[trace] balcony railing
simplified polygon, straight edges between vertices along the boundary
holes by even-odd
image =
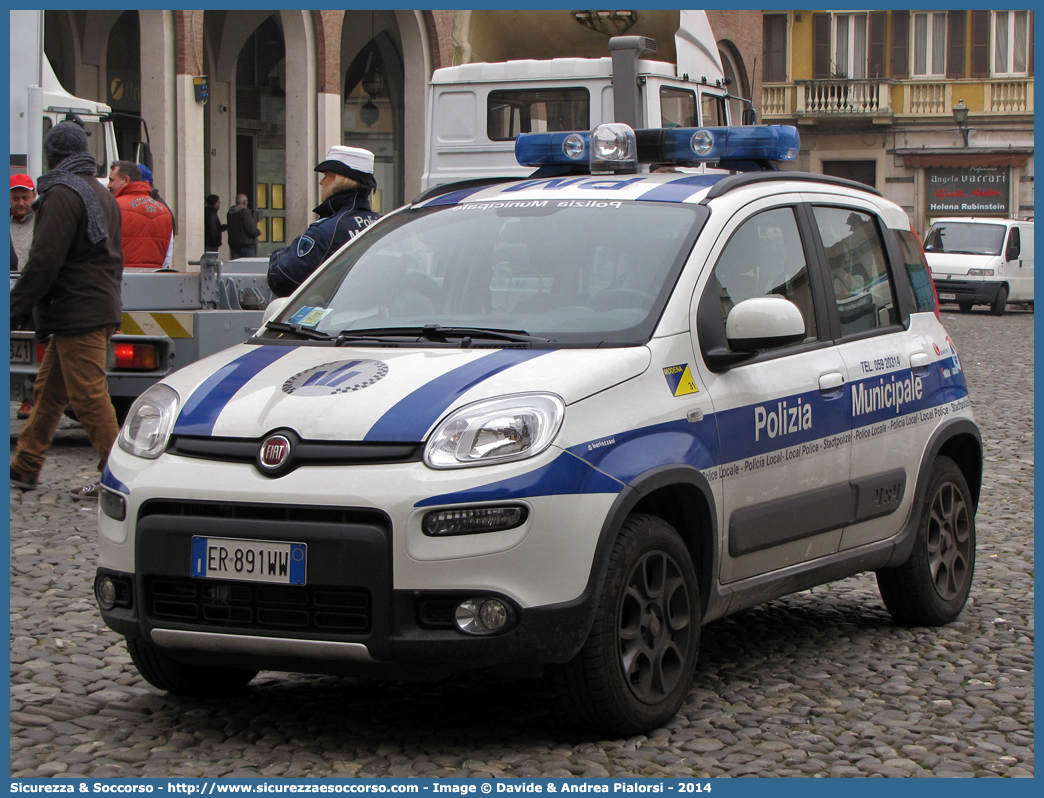
[[[832,80],[796,81],[796,103],[795,112],[800,115],[827,116],[867,116],[891,115],[891,80],[862,80],[830,79]]]
[[[1034,87],[1032,78],[1006,80],[996,79],[986,82],[984,94],[984,112],[998,114],[1025,113],[1033,113],[1034,109],[1033,101]]]
[[[882,117],[894,114],[911,117],[951,117],[953,105],[960,99],[976,92],[969,89],[982,87],[983,99],[982,111],[973,109],[975,116],[1022,114],[1032,114],[1034,110],[1034,78],[1029,77],[1009,79],[998,78],[981,80],[914,79],[901,81],[883,80],[824,80],[763,84],[762,115],[767,118],[792,117],[849,118],[864,116]],[[892,85],[902,86],[902,108],[891,109]]]

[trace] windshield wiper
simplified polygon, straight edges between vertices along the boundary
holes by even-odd
[[[443,327],[437,324],[429,324],[419,327],[391,327],[342,330],[337,337],[337,345],[341,346],[350,341],[371,340],[382,342],[392,342],[388,339],[408,338],[438,342],[447,342],[451,339],[460,339],[462,348],[469,348],[475,340],[489,340],[525,343],[546,343],[553,340],[529,335],[527,331],[490,328],[460,327]]]
[[[270,321],[265,324],[267,329],[277,332],[286,332],[298,335],[304,338],[312,340],[330,340],[331,336],[325,333],[304,328],[298,324],[292,324],[281,322]]]

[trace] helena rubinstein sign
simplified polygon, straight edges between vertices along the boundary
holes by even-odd
[[[1010,169],[1006,167],[971,166],[967,167],[933,167],[927,169],[927,206],[929,215],[1007,215],[1009,204],[1009,189]]]

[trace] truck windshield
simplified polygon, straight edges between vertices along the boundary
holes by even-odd
[[[406,210],[387,218],[322,267],[316,278],[281,311],[264,337],[292,336],[296,324],[301,337],[322,338],[360,330],[380,330],[382,342],[398,328],[416,330],[426,326],[508,332],[528,336],[526,345],[612,346],[647,342],[708,212],[701,206],[647,202],[554,200],[476,202],[433,209]],[[473,335],[475,345],[504,346],[506,341],[491,334],[487,341]]]
[[[89,148],[97,163],[95,178],[108,178],[109,170],[106,148],[106,138],[104,125],[100,122],[81,118],[86,133]],[[43,122],[43,132],[44,138],[54,123],[51,118],[45,116]],[[42,164],[43,173],[49,172],[49,166],[45,157]]]
[[[1005,226],[997,224],[959,223],[937,223],[931,229],[926,238],[924,248],[925,252],[986,255],[999,255],[1004,241]]]

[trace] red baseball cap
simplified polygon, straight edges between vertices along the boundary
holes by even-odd
[[[10,189],[19,188],[23,188],[31,190],[35,190],[35,186],[33,181],[27,174],[17,174],[10,177]]]

